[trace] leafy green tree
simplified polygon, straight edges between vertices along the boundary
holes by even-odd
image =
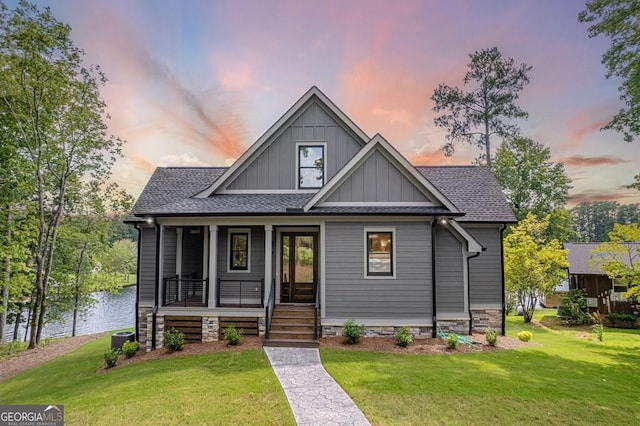
[[[504,266],[505,286],[507,291],[518,295],[519,303],[523,308],[524,321],[530,323],[537,303],[541,295],[551,293],[556,286],[566,277],[567,259],[567,252],[558,240],[546,240],[545,234],[549,224],[549,215],[539,219],[531,212],[504,238]]]
[[[529,114],[516,104],[520,92],[529,82],[528,74],[532,67],[525,64],[517,63],[513,58],[504,58],[496,46],[469,54],[470,62],[463,80],[464,85],[471,83],[473,87],[468,91],[442,84],[435,89],[431,98],[435,104],[432,110],[444,113],[433,120],[436,125],[447,130],[447,142],[442,148],[447,157],[455,153],[455,144],[461,142],[477,146],[485,152],[478,157],[477,162],[485,161],[490,167],[492,162],[491,137],[496,135],[502,138],[515,137],[520,129],[509,120],[527,118]]]
[[[542,216],[555,210],[564,208],[568,198],[568,193],[572,186],[569,178],[562,163],[555,163],[551,161],[551,152],[549,148],[528,138],[517,137],[505,141],[497,151],[493,170],[500,185],[518,220],[524,219],[528,213],[533,213],[538,216]]]
[[[609,241],[600,244],[591,250],[591,259],[589,263],[591,267],[596,267],[605,272],[609,278],[618,280],[620,283],[627,284],[630,288],[625,297],[640,297],[640,220],[636,223],[625,225],[615,224],[613,229],[609,234]]]
[[[70,36],[71,27],[54,19],[48,7],[42,11],[25,0],[21,0],[13,11],[9,11],[3,4],[0,9],[0,102],[7,113],[4,119],[11,122],[12,141],[29,166],[28,172],[33,180],[32,196],[37,206],[37,236],[33,256],[35,260],[35,282],[32,300],[30,348],[36,347],[40,340],[48,303],[48,293],[58,231],[67,204],[70,189],[86,178],[101,182],[109,178],[112,164],[121,153],[121,140],[107,134],[105,105],[99,94],[99,88],[107,80],[98,68],[83,66],[84,51],[74,46]]]
[[[131,274],[136,271],[137,259],[137,244],[129,239],[124,239],[116,241],[99,255],[98,256],[98,260],[102,267],[102,271],[114,275],[123,276],[125,281],[128,281]]]
[[[640,204],[621,205],[616,202],[604,201],[602,202],[584,202],[579,204],[570,211],[576,233],[576,240],[580,242],[601,242],[609,240],[608,234],[612,231],[615,223],[626,224],[633,223],[638,220],[640,213]]]
[[[640,133],[640,27],[639,23],[640,9],[640,0],[587,0],[586,5],[586,10],[580,12],[578,18],[580,22],[589,23],[588,34],[590,38],[603,35],[611,40],[611,46],[602,57],[602,62],[607,68],[606,77],[616,76],[622,81],[619,89],[624,106],[604,128],[623,133],[625,141],[630,142]]]

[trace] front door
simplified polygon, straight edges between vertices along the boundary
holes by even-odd
[[[288,232],[281,234],[281,269],[280,274],[281,296],[280,301],[283,303],[315,303],[317,275],[317,246],[318,234],[311,232]]]

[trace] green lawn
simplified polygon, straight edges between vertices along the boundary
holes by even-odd
[[[426,356],[414,355],[393,355],[377,353],[323,349],[321,353],[325,367],[352,397],[373,424],[640,424],[640,399],[637,392],[640,373],[640,332],[606,329],[603,343],[597,343],[590,337],[577,337],[575,329],[565,328],[555,331],[522,324],[522,317],[508,317],[508,335],[514,337],[520,329],[533,332],[533,341],[542,345],[500,352]],[[538,316],[549,315],[551,311],[543,311]]]
[[[18,375],[0,384],[0,401],[4,404],[64,404],[66,424],[224,424],[294,424],[293,417],[284,394],[264,353],[260,350],[208,354],[149,361],[120,367],[104,372],[95,373],[101,362],[104,349],[108,347],[110,336],[89,343],[69,354]]]

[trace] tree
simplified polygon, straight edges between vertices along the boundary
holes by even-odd
[[[497,151],[493,169],[499,183],[518,220],[524,219],[528,213],[533,213],[539,217],[558,209],[564,208],[568,198],[568,192],[571,187],[571,181],[566,172],[562,163],[552,163],[551,158],[551,153],[549,148],[528,138],[517,137],[504,142]]]
[[[609,278],[614,279],[629,286],[629,291],[624,295],[627,297],[640,297],[640,220],[636,223],[625,225],[615,224],[613,229],[609,234],[609,241],[600,244],[591,250],[591,259],[589,263],[591,267],[595,267],[606,273]]]
[[[469,55],[471,60],[463,80],[464,85],[473,83],[471,90],[466,92],[459,88],[441,84],[435,89],[431,98],[435,104],[432,110],[444,113],[434,119],[434,124],[447,130],[447,142],[442,148],[446,156],[454,155],[456,143],[462,142],[477,146],[485,152],[478,157],[477,162],[485,161],[490,167],[492,162],[491,145],[491,136],[496,135],[503,138],[516,136],[519,132],[518,126],[509,123],[509,120],[527,118],[529,114],[515,104],[520,92],[529,82],[528,72],[533,68],[523,63],[519,64],[513,58],[504,58],[496,46]]]
[[[587,8],[578,15],[578,21],[589,24],[588,33],[590,38],[603,35],[611,39],[611,47],[602,55],[602,62],[607,68],[606,77],[616,76],[622,80],[619,90],[621,94],[620,99],[624,102],[624,106],[604,128],[623,133],[625,141],[630,142],[640,133],[640,26],[638,21],[640,14],[640,0],[590,0],[585,3]]]
[[[627,224],[636,222],[640,216],[640,204],[621,205],[616,202],[605,201],[601,202],[584,202],[579,204],[570,211],[577,237],[575,238],[580,242],[601,242],[609,240],[608,234],[613,228],[615,223]]]
[[[70,38],[70,27],[56,20],[47,7],[43,12],[25,0],[21,0],[12,12],[3,5],[0,9],[0,100],[13,129],[12,142],[29,167],[28,171],[33,180],[32,194],[37,206],[37,238],[33,254],[35,259],[35,283],[31,301],[32,314],[29,347],[34,348],[40,340],[48,302],[49,279],[52,271],[57,235],[71,188],[87,178],[103,183],[110,175],[111,168],[121,151],[122,140],[107,135],[105,105],[99,94],[99,87],[107,81],[99,68],[83,66],[84,52],[75,46]]]
[[[530,322],[541,294],[549,294],[567,276],[564,268],[568,268],[567,251],[562,248],[561,243],[557,240],[548,240],[544,237],[549,223],[549,215],[539,219],[533,214],[529,213],[524,220],[519,223],[504,240],[504,266],[505,286],[507,291],[518,295],[519,303],[523,308],[524,322]]]

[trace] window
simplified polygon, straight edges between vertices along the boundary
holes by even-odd
[[[314,189],[324,187],[325,163],[324,155],[325,151],[325,145],[298,145],[298,189]]]
[[[395,242],[393,229],[383,229],[365,228],[366,249],[365,272],[365,277],[395,277],[394,264],[395,257],[394,248]]]
[[[249,271],[250,253],[250,229],[229,229],[229,266],[228,268],[229,272],[236,271],[242,271],[247,272]]]

